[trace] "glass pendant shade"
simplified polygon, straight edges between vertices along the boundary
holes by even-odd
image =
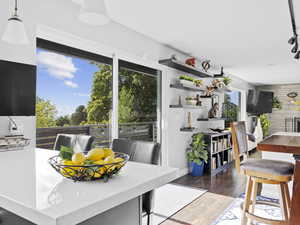
[[[90,25],[97,26],[101,26],[106,24],[110,22],[110,19],[108,15],[106,10],[105,1],[103,0],[84,0],[84,2],[80,12],[79,19],[81,21]]]

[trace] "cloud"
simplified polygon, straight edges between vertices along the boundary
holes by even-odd
[[[58,79],[70,79],[74,78],[74,74],[77,70],[77,69],[73,62],[71,57],[66,56],[52,52],[50,52],[40,51],[37,55],[37,62],[42,66],[46,68],[49,74],[50,75]]]
[[[67,80],[63,82],[65,83],[64,84],[69,87],[74,88],[78,88],[78,84],[68,80]]]
[[[84,97],[89,97],[90,95],[91,94],[83,93],[74,93],[75,96]]]

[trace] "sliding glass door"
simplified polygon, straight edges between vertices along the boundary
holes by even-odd
[[[161,91],[161,72],[157,70],[125,61],[119,60],[119,91],[118,106],[119,138],[127,138],[133,140],[139,140],[160,142],[160,111],[161,105],[160,101]]]

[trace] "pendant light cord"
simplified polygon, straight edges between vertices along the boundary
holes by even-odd
[[[15,0],[15,15],[13,16],[19,16],[17,14],[18,8],[18,4],[17,0]]]

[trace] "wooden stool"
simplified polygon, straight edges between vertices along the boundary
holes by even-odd
[[[245,200],[242,206],[243,215],[242,213],[241,225],[249,225],[253,221],[259,222],[272,225],[288,225],[290,206],[290,197],[288,187],[288,182],[292,180],[294,168],[293,164],[288,162],[271,160],[257,160],[251,159],[247,160],[248,154],[248,143],[245,125],[245,122],[235,122],[231,124],[233,145],[234,154],[236,167],[239,172],[247,176],[247,184],[245,196]],[[257,201],[258,184],[269,184],[278,185],[280,196],[280,204],[263,201]],[[261,217],[254,214],[255,206],[257,204],[269,205],[281,208],[283,217],[283,220],[274,220]],[[241,161],[241,156],[243,156],[243,161]]]

